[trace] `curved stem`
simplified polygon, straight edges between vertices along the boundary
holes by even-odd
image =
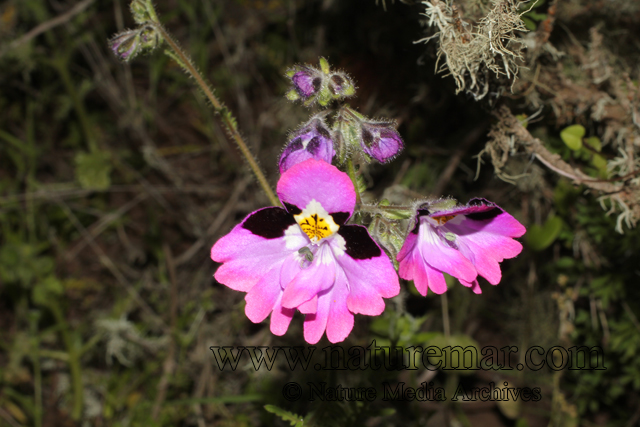
[[[362,205],[362,203],[360,193],[358,187],[356,173],[354,165],[352,159],[349,157],[347,160],[347,172],[354,185],[356,196],[356,205]]]
[[[159,22],[150,22],[154,29],[160,33],[180,62],[186,72],[194,78],[197,84],[211,103],[214,109],[220,116],[230,136],[238,146],[256,177],[263,190],[269,199],[271,204],[275,206],[280,206],[280,202],[275,194],[239,132],[237,126],[236,121],[227,107],[219,101],[206,81],[193,64],[191,60],[182,50],[172,37]]]

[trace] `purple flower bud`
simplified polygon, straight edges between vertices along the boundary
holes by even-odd
[[[139,49],[140,43],[139,31],[133,30],[129,30],[118,34],[109,41],[109,46],[118,58],[123,61],[127,61],[133,58]]]
[[[301,97],[308,98],[318,92],[322,85],[322,75],[317,70],[307,67],[295,73],[291,78],[295,88]]]
[[[403,142],[400,136],[391,123],[381,123],[361,122],[361,146],[366,154],[382,163],[389,161],[399,153],[403,148]]]
[[[353,95],[355,92],[355,88],[353,84],[347,75],[343,73],[333,73],[330,77],[328,83],[328,87],[330,91],[334,97],[344,97]]]
[[[283,173],[295,164],[299,163],[311,158],[324,161],[330,164],[335,154],[332,137],[322,118],[315,116],[302,127],[292,135],[280,158],[279,165],[280,172]]]

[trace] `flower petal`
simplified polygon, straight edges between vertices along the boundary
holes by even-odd
[[[398,278],[391,262],[386,255],[382,254],[378,257],[365,260],[356,260],[346,255],[339,258],[338,261],[346,276],[350,291],[347,298],[347,305],[350,311],[357,314],[376,315],[381,314],[385,306],[383,298],[390,298],[399,294],[400,288]]]
[[[274,265],[282,263],[286,257],[308,243],[308,240],[296,224],[291,215],[283,209],[274,207],[262,209],[252,213],[227,235],[218,240],[211,250],[211,258],[215,261],[225,263],[219,267],[214,276],[217,281],[235,290],[248,292]]]
[[[254,323],[261,323],[273,311],[281,296],[282,292],[279,282],[279,268],[272,268],[265,276],[261,278],[257,285],[252,287],[245,297],[246,302],[245,311],[248,318]]]
[[[451,247],[446,243],[442,239],[429,223],[427,223],[423,217],[419,227],[419,240],[417,244],[425,262],[435,269],[449,274],[457,278],[470,282],[476,278],[477,272],[470,260],[466,258],[457,250]]]
[[[281,336],[285,334],[292,319],[296,310],[282,307],[280,298],[276,303],[274,307],[273,311],[271,315],[270,330],[274,335]]]
[[[302,210],[314,199],[329,213],[345,212],[352,213],[355,206],[355,191],[352,183],[347,174],[340,171],[335,167],[323,161],[310,159],[293,166],[282,175],[277,186],[277,192],[281,201],[292,205]]]
[[[316,294],[313,298],[300,305],[297,307],[300,312],[304,314],[312,314],[316,313],[318,304],[318,297]]]
[[[333,344],[344,341],[353,329],[354,321],[354,314],[348,308],[347,299],[350,294],[350,290],[347,284],[347,279],[343,272],[339,272],[334,286],[330,295],[331,303],[326,330],[328,340]]]
[[[283,306],[289,308],[296,308],[301,304],[311,299],[320,292],[330,288],[334,284],[336,276],[336,262],[328,245],[322,244],[316,253],[313,262],[306,268],[301,268],[294,278],[285,286],[282,301]]]
[[[304,339],[310,344],[315,344],[320,340],[326,329],[327,322],[331,303],[331,288],[318,295],[318,301],[316,311],[314,314],[307,314],[304,323]]]
[[[511,237],[522,235],[524,227],[509,214],[497,208],[482,212],[463,215],[460,220],[452,220],[446,223],[442,228],[457,235],[456,243],[461,253],[471,261],[480,275],[484,277],[493,285],[497,285],[501,279],[501,272],[499,263],[506,259],[516,257],[522,250],[522,245]]]

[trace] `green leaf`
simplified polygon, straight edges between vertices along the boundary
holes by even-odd
[[[536,21],[541,21],[545,19],[546,19],[547,15],[542,13],[539,13],[532,11],[525,15],[529,18]]]
[[[409,219],[416,215],[413,210],[403,209],[385,209],[381,211],[384,217],[393,220]]]
[[[602,146],[602,144],[600,140],[597,136],[593,136],[586,139],[585,139],[584,143],[598,152],[601,152]]]
[[[112,169],[112,165],[110,161],[112,155],[107,151],[96,151],[89,153],[78,152],[75,158],[76,170],[76,178],[82,188],[91,189],[104,190],[110,187],[110,174]]]
[[[283,421],[287,421],[292,425],[290,426],[299,427],[303,426],[304,420],[301,416],[290,412],[278,407],[274,405],[265,405],[264,407],[267,411],[272,413],[280,417]]]
[[[582,146],[582,139],[586,133],[585,128],[581,125],[571,125],[561,131],[560,136],[563,141],[570,149],[575,150],[579,150]]]
[[[522,16],[521,19],[525,25],[526,28],[531,31],[535,31],[537,27],[536,23],[532,20],[526,17],[527,16]]]
[[[602,171],[606,171],[607,167],[607,161],[602,156],[598,154],[594,154],[591,160],[592,165],[598,169]]]
[[[529,227],[526,236],[526,241],[530,249],[536,251],[541,251],[550,246],[557,238],[562,228],[563,224],[562,219],[554,216],[550,216],[542,227],[536,224]]]

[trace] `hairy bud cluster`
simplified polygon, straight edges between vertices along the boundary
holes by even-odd
[[[331,163],[337,151],[339,164],[344,164],[348,156],[361,152],[361,158],[367,161],[376,160],[384,164],[394,158],[403,149],[403,142],[395,127],[395,123],[391,121],[374,121],[358,113],[347,106],[342,106],[335,115],[331,118],[332,126],[328,125],[325,118],[329,116],[329,112],[323,112],[313,116],[296,131],[292,133],[281,155],[279,165],[281,174],[295,164],[311,158]]]
[[[331,70],[326,59],[320,58],[320,69],[315,68],[308,65],[303,65],[295,66],[287,71],[286,75],[290,78],[293,86],[289,91],[286,96],[290,101],[302,100],[307,107],[316,102],[322,106],[326,106],[330,101],[343,99],[355,94],[355,87],[350,77],[345,73]]]

